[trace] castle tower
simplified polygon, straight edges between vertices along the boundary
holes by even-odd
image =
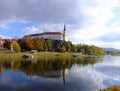
[[[66,41],[66,26],[64,24],[63,36],[63,41]]]

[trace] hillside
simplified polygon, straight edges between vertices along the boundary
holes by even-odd
[[[116,52],[120,52],[120,49],[110,48],[104,48],[105,51],[109,51]]]

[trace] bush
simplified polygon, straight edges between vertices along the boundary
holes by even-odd
[[[114,85],[112,86],[109,88],[107,88],[99,91],[120,91],[120,86]]]

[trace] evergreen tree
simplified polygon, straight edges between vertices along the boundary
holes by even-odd
[[[4,47],[9,50],[10,50],[10,43],[11,43],[10,39],[5,39],[4,42]]]

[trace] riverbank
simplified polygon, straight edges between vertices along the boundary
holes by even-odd
[[[35,53],[25,52],[16,53],[12,52],[2,52],[4,53],[0,53],[0,58],[3,57],[15,57],[20,58],[24,55],[27,54],[31,54],[36,57],[58,57],[56,56],[65,57],[72,57],[74,55],[84,56],[79,53],[70,53],[66,52],[66,53],[52,52],[39,52]]]
[[[79,57],[98,57],[98,56],[84,55],[80,53],[71,53],[67,52],[63,53],[55,52],[39,52],[35,53],[25,52],[16,53],[12,52],[2,52],[4,53],[0,53],[0,59],[12,59],[12,58],[17,60],[18,59],[22,59],[23,57],[23,55],[28,54],[32,54],[35,58],[39,58],[39,57],[41,58],[44,57],[42,58],[47,57],[62,57],[66,58]]]

